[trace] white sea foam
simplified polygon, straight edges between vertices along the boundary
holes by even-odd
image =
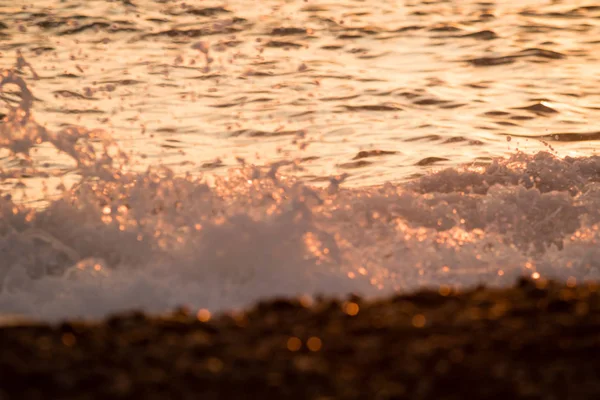
[[[23,79],[5,70],[2,83],[21,86],[22,105],[10,110],[0,128],[0,145],[21,158],[26,166],[2,171],[4,179],[38,171],[28,150],[46,141],[75,160],[80,181],[48,200],[43,208],[30,206],[5,192],[0,200],[0,314],[18,314],[53,320],[68,317],[98,317],[111,312],[135,308],[158,313],[180,305],[218,310],[240,307],[261,298],[279,295],[315,294],[342,295],[351,292],[374,296],[426,286],[449,285],[461,287],[482,283],[497,285],[511,284],[519,275],[575,281],[599,278],[600,251],[597,245],[600,216],[600,157],[559,158],[547,152],[530,155],[518,153],[484,167],[444,170],[404,184],[388,184],[378,187],[344,189],[335,178],[327,188],[315,188],[295,178],[278,174],[279,164],[264,166],[244,166],[212,179],[210,186],[204,177],[177,174],[162,165],[137,173],[125,168],[127,157],[101,132],[70,126],[59,132],[50,132],[37,124],[31,114],[31,95]]]

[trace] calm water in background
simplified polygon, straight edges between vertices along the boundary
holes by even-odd
[[[430,166],[453,166],[487,159],[520,149],[534,151],[545,148],[536,138],[544,137],[561,154],[593,154],[600,131],[600,61],[600,6],[598,2],[533,0],[515,1],[310,1],[218,2],[196,1],[17,1],[0,1],[0,46],[2,67],[12,67],[18,48],[41,78],[29,83],[36,98],[35,119],[52,128],[73,124],[106,129],[124,146],[146,157],[148,162],[175,165],[189,161],[202,170],[237,166],[236,156],[259,164],[292,157],[302,159],[303,176],[314,179],[347,172],[349,184],[365,185],[399,180],[422,173]],[[212,61],[207,66],[204,48]],[[507,134],[516,139],[507,145]],[[382,150],[369,156],[368,150]]]
[[[461,287],[481,283],[509,285],[520,275],[577,282],[600,278],[600,158],[594,157],[600,134],[600,4],[596,1],[303,1],[47,1],[0,1],[0,66],[12,80],[22,79],[35,98],[31,117],[21,125],[16,107],[25,97],[16,85],[6,84],[0,93],[0,113],[9,115],[1,126],[0,269],[0,314],[13,313],[51,319],[78,316],[93,317],[131,307],[160,312],[181,304],[218,310],[242,306],[266,296],[322,293],[340,296],[353,291],[372,296],[424,286]],[[115,147],[127,153],[128,159],[117,155]]]

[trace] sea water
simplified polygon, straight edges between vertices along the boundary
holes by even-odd
[[[379,1],[216,1],[24,1],[0,2],[0,115],[0,312],[52,320],[77,317],[91,318],[133,308],[160,313],[181,305],[215,311],[239,308],[266,297],[325,294],[379,296],[423,287],[462,288],[479,284],[510,285],[523,274],[537,280],[554,279],[573,284],[599,279],[600,157],[595,156],[600,124],[600,3],[592,1]]]

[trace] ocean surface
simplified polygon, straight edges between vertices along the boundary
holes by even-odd
[[[236,309],[266,297],[362,294],[375,297],[429,286],[444,291],[481,284],[500,286],[513,284],[519,276],[564,281],[571,285],[600,278],[600,157],[596,156],[600,134],[600,2],[581,0],[438,0],[329,0],[203,1],[137,0],[0,0],[0,313],[41,319],[94,318],[131,308],[160,313],[179,306],[216,311]]]

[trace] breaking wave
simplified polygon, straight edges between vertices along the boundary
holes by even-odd
[[[284,164],[294,165],[294,160],[264,166],[242,165],[219,177],[177,173],[165,166],[154,166],[142,172],[134,169],[127,154],[103,131],[70,126],[54,133],[36,123],[31,111],[34,98],[22,77],[11,70],[2,71],[0,87],[18,86],[20,103],[11,105],[0,125],[0,146],[10,154],[1,173],[3,181],[39,182],[44,203],[29,202],[14,189],[4,190],[0,199],[0,312],[49,319],[101,316],[118,310],[139,308],[156,313],[181,305],[216,310],[238,308],[263,297],[306,294],[344,295],[351,292],[369,296],[424,287],[512,284],[523,273],[537,279],[553,278],[573,283],[599,278],[600,157],[561,158],[547,152],[530,155],[515,152],[509,159],[495,159],[490,165],[448,169],[404,183],[360,188],[343,188],[343,177],[332,177],[327,187],[315,187],[279,171]],[[70,158],[73,168],[57,171],[39,164],[34,150],[49,147]],[[61,182],[56,191],[48,185],[53,177]]]

